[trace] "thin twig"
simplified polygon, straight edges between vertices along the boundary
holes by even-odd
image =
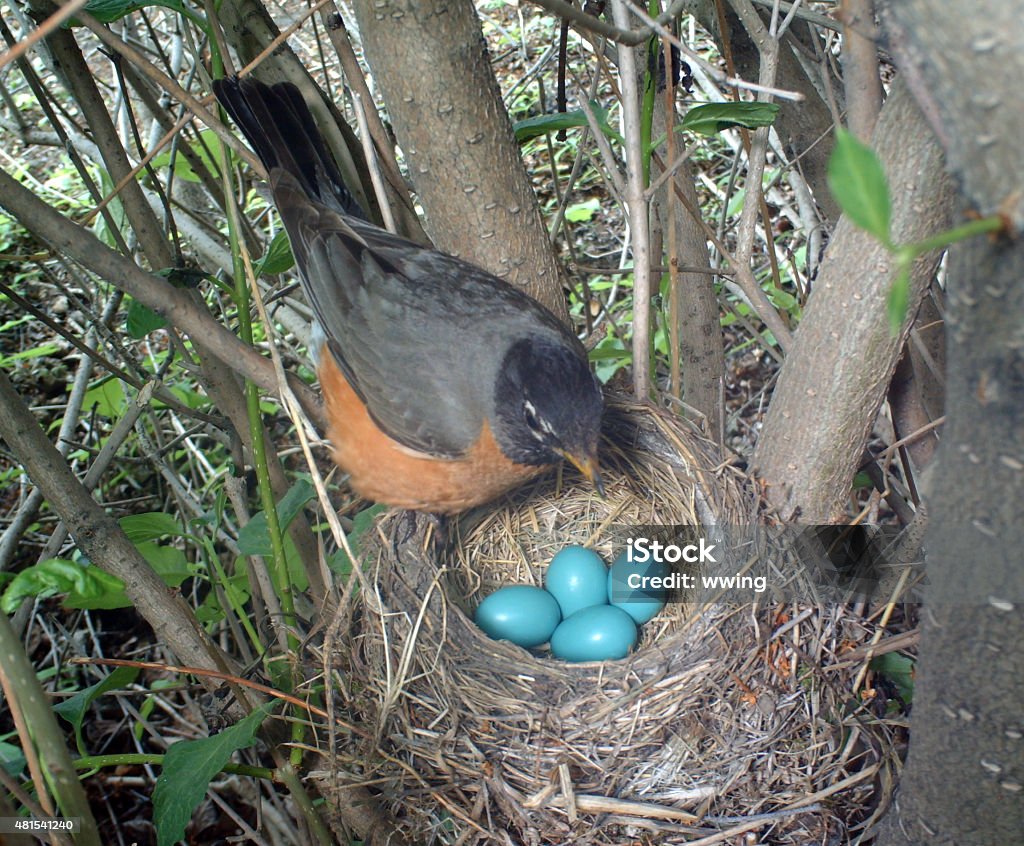
[[[62,6],[26,37],[0,55],[0,69],[21,57],[36,44],[58,28],[66,21],[87,4],[88,0],[71,0],[67,4]]]

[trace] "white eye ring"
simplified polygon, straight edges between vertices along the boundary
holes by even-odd
[[[524,400],[524,407],[523,405],[525,419],[529,428],[535,432],[539,432],[541,428],[540,420],[537,415],[535,406],[528,400]]]
[[[538,415],[535,406],[528,400],[524,400],[524,414],[527,425],[535,435],[545,434],[551,436],[555,435],[552,428],[543,418]]]

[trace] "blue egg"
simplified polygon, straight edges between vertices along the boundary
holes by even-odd
[[[567,618],[578,611],[588,607],[607,603],[607,568],[598,554],[582,546],[572,545],[564,548],[555,555],[546,572],[544,581],[546,589],[554,596],[560,606],[563,619]]]
[[[608,605],[590,606],[579,611],[563,621],[555,630],[551,638],[551,648],[553,656],[572,662],[597,661],[624,658],[636,643],[638,634],[636,625],[631,617],[622,609]]]
[[[668,592],[664,587],[653,587],[642,579],[658,578],[663,579],[670,575],[670,569],[665,563],[651,560],[644,562],[629,562],[628,554],[625,550],[616,558],[608,572],[607,590],[609,602],[629,614],[638,625],[648,622],[665,606]],[[632,580],[633,587],[630,583],[630,576],[636,576]]]
[[[558,603],[552,595],[541,588],[525,585],[515,585],[501,588],[488,596],[478,606],[474,620],[480,628],[493,639],[510,641],[520,646],[528,648],[540,645],[548,641],[562,618]]]

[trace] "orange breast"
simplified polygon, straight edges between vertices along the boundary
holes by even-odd
[[[323,348],[318,372],[329,424],[328,435],[333,447],[333,459],[349,475],[353,489],[364,498],[396,507],[440,513],[455,513],[490,500],[539,474],[547,468],[517,464],[505,457],[498,446],[488,423],[484,421],[479,439],[465,455],[457,459],[443,459],[417,454],[392,439],[377,427],[363,403],[344,377],[328,350]]]

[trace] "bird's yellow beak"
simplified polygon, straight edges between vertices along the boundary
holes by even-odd
[[[605,497],[605,492],[597,458],[596,455],[582,457],[566,452],[561,452],[562,456],[580,471],[580,472],[594,487],[603,500]]]

